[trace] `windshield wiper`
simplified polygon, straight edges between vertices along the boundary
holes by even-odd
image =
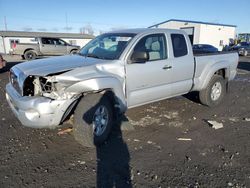
[[[100,59],[102,58],[96,55],[91,53],[92,54],[86,54],[83,56],[90,57]]]
[[[90,57],[99,59],[112,60],[113,60],[113,58],[103,57],[101,57],[97,55],[91,53],[89,54],[85,54],[79,53],[77,54],[85,57]]]

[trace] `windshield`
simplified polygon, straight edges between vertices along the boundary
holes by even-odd
[[[84,47],[81,49],[79,54],[88,57],[90,57],[102,59],[108,59],[112,60],[119,59],[120,56],[130,41],[135,35],[135,34],[128,33],[130,34],[118,33],[111,33],[107,34],[104,34],[97,37],[91,41]]]

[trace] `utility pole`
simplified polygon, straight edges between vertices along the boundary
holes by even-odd
[[[68,33],[68,19],[67,12],[65,13],[66,21],[66,29]]]
[[[6,16],[4,16],[4,21],[5,29],[7,32],[7,25]]]

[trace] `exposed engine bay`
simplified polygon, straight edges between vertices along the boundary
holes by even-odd
[[[23,96],[42,96],[47,97],[53,99],[66,99],[70,98],[75,95],[74,94],[65,92],[66,85],[60,83],[55,81],[55,77],[53,76],[39,77],[41,76],[28,76],[25,81],[23,85]]]

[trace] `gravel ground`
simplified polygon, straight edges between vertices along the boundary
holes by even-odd
[[[230,90],[222,104],[215,108],[209,108],[199,104],[195,95],[188,95],[159,102],[129,110],[127,116],[135,130],[121,131],[119,127],[113,131],[108,141],[103,145],[93,149],[83,147],[74,140],[72,133],[68,133],[61,135],[57,134],[60,129],[65,129],[70,125],[66,124],[54,130],[46,129],[33,129],[22,126],[12,113],[5,99],[5,86],[8,81],[8,71],[10,67],[17,63],[18,59],[14,57],[5,57],[9,61],[7,67],[0,71],[0,123],[1,127],[0,136],[0,187],[112,187],[244,187],[250,187],[250,58],[241,57],[238,68],[238,74],[235,80],[231,82]],[[215,130],[210,123],[222,123],[223,127]]]

